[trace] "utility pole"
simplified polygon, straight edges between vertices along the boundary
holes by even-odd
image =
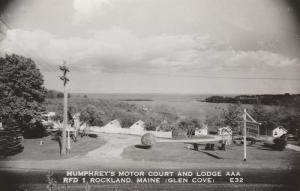
[[[67,72],[70,72],[66,65],[66,62],[64,61],[62,66],[59,67],[59,68],[63,73],[63,75],[59,78],[63,81],[64,91],[64,106],[63,123],[62,140],[61,156],[66,156],[67,152],[66,147],[66,134],[67,120],[67,100],[68,96],[67,94],[66,85],[69,80],[66,76]]]

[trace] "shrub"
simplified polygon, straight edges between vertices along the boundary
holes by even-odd
[[[41,124],[43,123],[37,122],[30,124],[28,129],[23,133],[24,138],[28,139],[37,138],[41,138],[48,135],[46,129],[46,127]]]
[[[178,128],[174,128],[172,131],[172,138],[177,139],[184,139],[188,138],[187,133],[185,130]]]
[[[90,125],[93,126],[104,126],[103,117],[101,113],[96,107],[97,106],[92,105],[88,105],[85,109],[81,111],[80,118],[80,120],[85,121]]]
[[[24,148],[21,143],[22,138],[22,134],[20,130],[17,126],[11,126],[9,127],[5,126],[4,130],[0,130],[0,156],[6,157],[9,156],[17,154],[22,152]]]
[[[115,115],[117,115],[115,118],[119,119],[121,123],[122,128],[128,128],[133,125],[133,124],[139,120],[140,116],[139,117],[138,113],[128,112],[119,112]]]
[[[154,145],[156,141],[156,139],[154,135],[150,133],[147,133],[143,135],[141,139],[141,143],[146,146],[149,146],[150,147]]]
[[[96,134],[88,134],[89,137],[94,138],[98,138],[98,135]]]
[[[145,125],[145,129],[148,131],[156,131],[156,127],[160,124],[154,119],[148,119],[150,120],[146,120]]]
[[[287,144],[287,142],[284,138],[278,137],[280,138],[276,138],[273,140],[274,144],[274,149],[278,150],[282,150],[280,151],[284,150]]]
[[[188,137],[191,137],[196,134],[195,133],[196,128],[201,128],[201,123],[198,119],[194,118],[185,118],[181,120],[180,120],[178,124],[178,129],[180,129],[184,130],[187,134]]]

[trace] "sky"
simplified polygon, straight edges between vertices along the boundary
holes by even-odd
[[[14,0],[1,14],[0,28],[2,32],[0,46],[0,54],[17,53],[33,59],[44,76],[45,86],[49,89],[63,90],[63,83],[58,77],[61,73],[58,68],[65,60],[70,70],[67,76],[71,79],[67,86],[69,92],[90,93],[162,93],[171,94],[175,93],[186,94],[256,94],[279,93],[300,93],[300,31],[296,16],[296,9],[284,0],[149,0]]]

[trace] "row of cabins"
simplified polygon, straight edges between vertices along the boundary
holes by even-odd
[[[138,121],[128,128],[123,128],[118,120],[114,120],[102,127],[92,126],[93,127],[88,127],[84,130],[100,133],[109,133],[124,134],[137,135],[141,136],[145,134],[146,133],[151,133],[155,135],[156,137],[167,138],[172,138],[172,132],[170,131],[165,132],[161,131],[159,131],[159,127],[158,129],[157,127],[155,131],[149,131],[145,129],[145,123],[141,120]]]
[[[110,122],[104,126],[103,127],[99,127],[95,126],[89,127],[85,124],[81,125],[79,118],[80,114],[76,114],[73,116],[74,120],[74,129],[70,126],[67,127],[67,131],[74,131],[75,129],[79,129],[79,131],[93,132],[102,133],[110,133],[125,134],[140,135],[140,136],[146,133],[151,133],[155,135],[157,137],[168,138],[172,138],[172,131],[166,131],[168,132],[160,131],[158,126],[155,131],[149,131],[145,129],[145,123],[141,120],[138,121],[128,128],[122,128],[120,122],[116,119]],[[194,135],[197,136],[207,136],[210,132],[211,134],[226,135],[232,135],[232,130],[228,127],[213,127],[208,128],[208,127],[209,126],[205,125],[201,128],[197,128]],[[282,127],[277,127],[273,129],[272,129],[271,133],[269,132],[261,132],[261,134],[270,135],[274,137],[279,137],[287,133],[287,130]],[[44,115],[45,119],[45,121],[50,121],[51,117],[55,116],[55,112],[50,112]],[[61,128],[61,124],[57,123],[55,128]]]
[[[75,129],[81,131],[79,132],[84,132],[88,133],[92,132],[99,133],[105,133],[126,134],[137,135],[141,136],[146,133],[151,133],[155,135],[156,137],[167,138],[172,138],[172,131],[161,131],[159,125],[154,131],[150,131],[145,129],[146,123],[141,120],[140,120],[136,122],[128,128],[122,128],[121,124],[120,123],[117,119],[111,121],[105,125],[101,127],[95,126],[89,126],[85,123],[81,124],[79,117],[80,114],[76,114],[73,116],[74,122],[74,127],[69,126],[68,124],[67,131],[75,131]],[[62,124],[58,122],[51,121],[51,117],[55,116],[55,112],[50,112],[44,115],[44,124],[47,124],[50,120],[53,125],[52,126],[53,129],[57,129],[62,128]],[[199,135],[206,136],[208,133],[208,129],[206,125],[205,127],[196,129],[195,134],[197,136],[201,136]]]

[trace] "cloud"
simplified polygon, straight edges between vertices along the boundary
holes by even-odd
[[[103,8],[109,7],[112,5],[111,0],[74,0],[73,3],[73,7],[76,12],[75,13],[74,18],[74,22],[79,22],[83,19],[91,20],[102,11]]]
[[[41,30],[30,31],[18,29],[8,30],[6,37],[2,42],[0,46],[1,51],[7,53],[16,53],[31,57],[36,60],[39,65],[45,69],[48,69],[41,64],[46,63],[56,66],[64,60],[68,60],[71,67],[76,70],[99,71],[109,73],[154,73],[158,74],[165,73],[183,73],[190,74],[205,71],[223,71],[230,70],[265,69],[295,67],[300,67],[299,60],[295,58],[290,58],[283,55],[264,50],[248,51],[236,50],[224,43],[216,42],[208,35],[160,35],[143,37],[139,37],[130,31],[122,28],[115,27],[109,30],[101,30],[89,31],[89,38],[84,38],[74,37],[62,38]]]

